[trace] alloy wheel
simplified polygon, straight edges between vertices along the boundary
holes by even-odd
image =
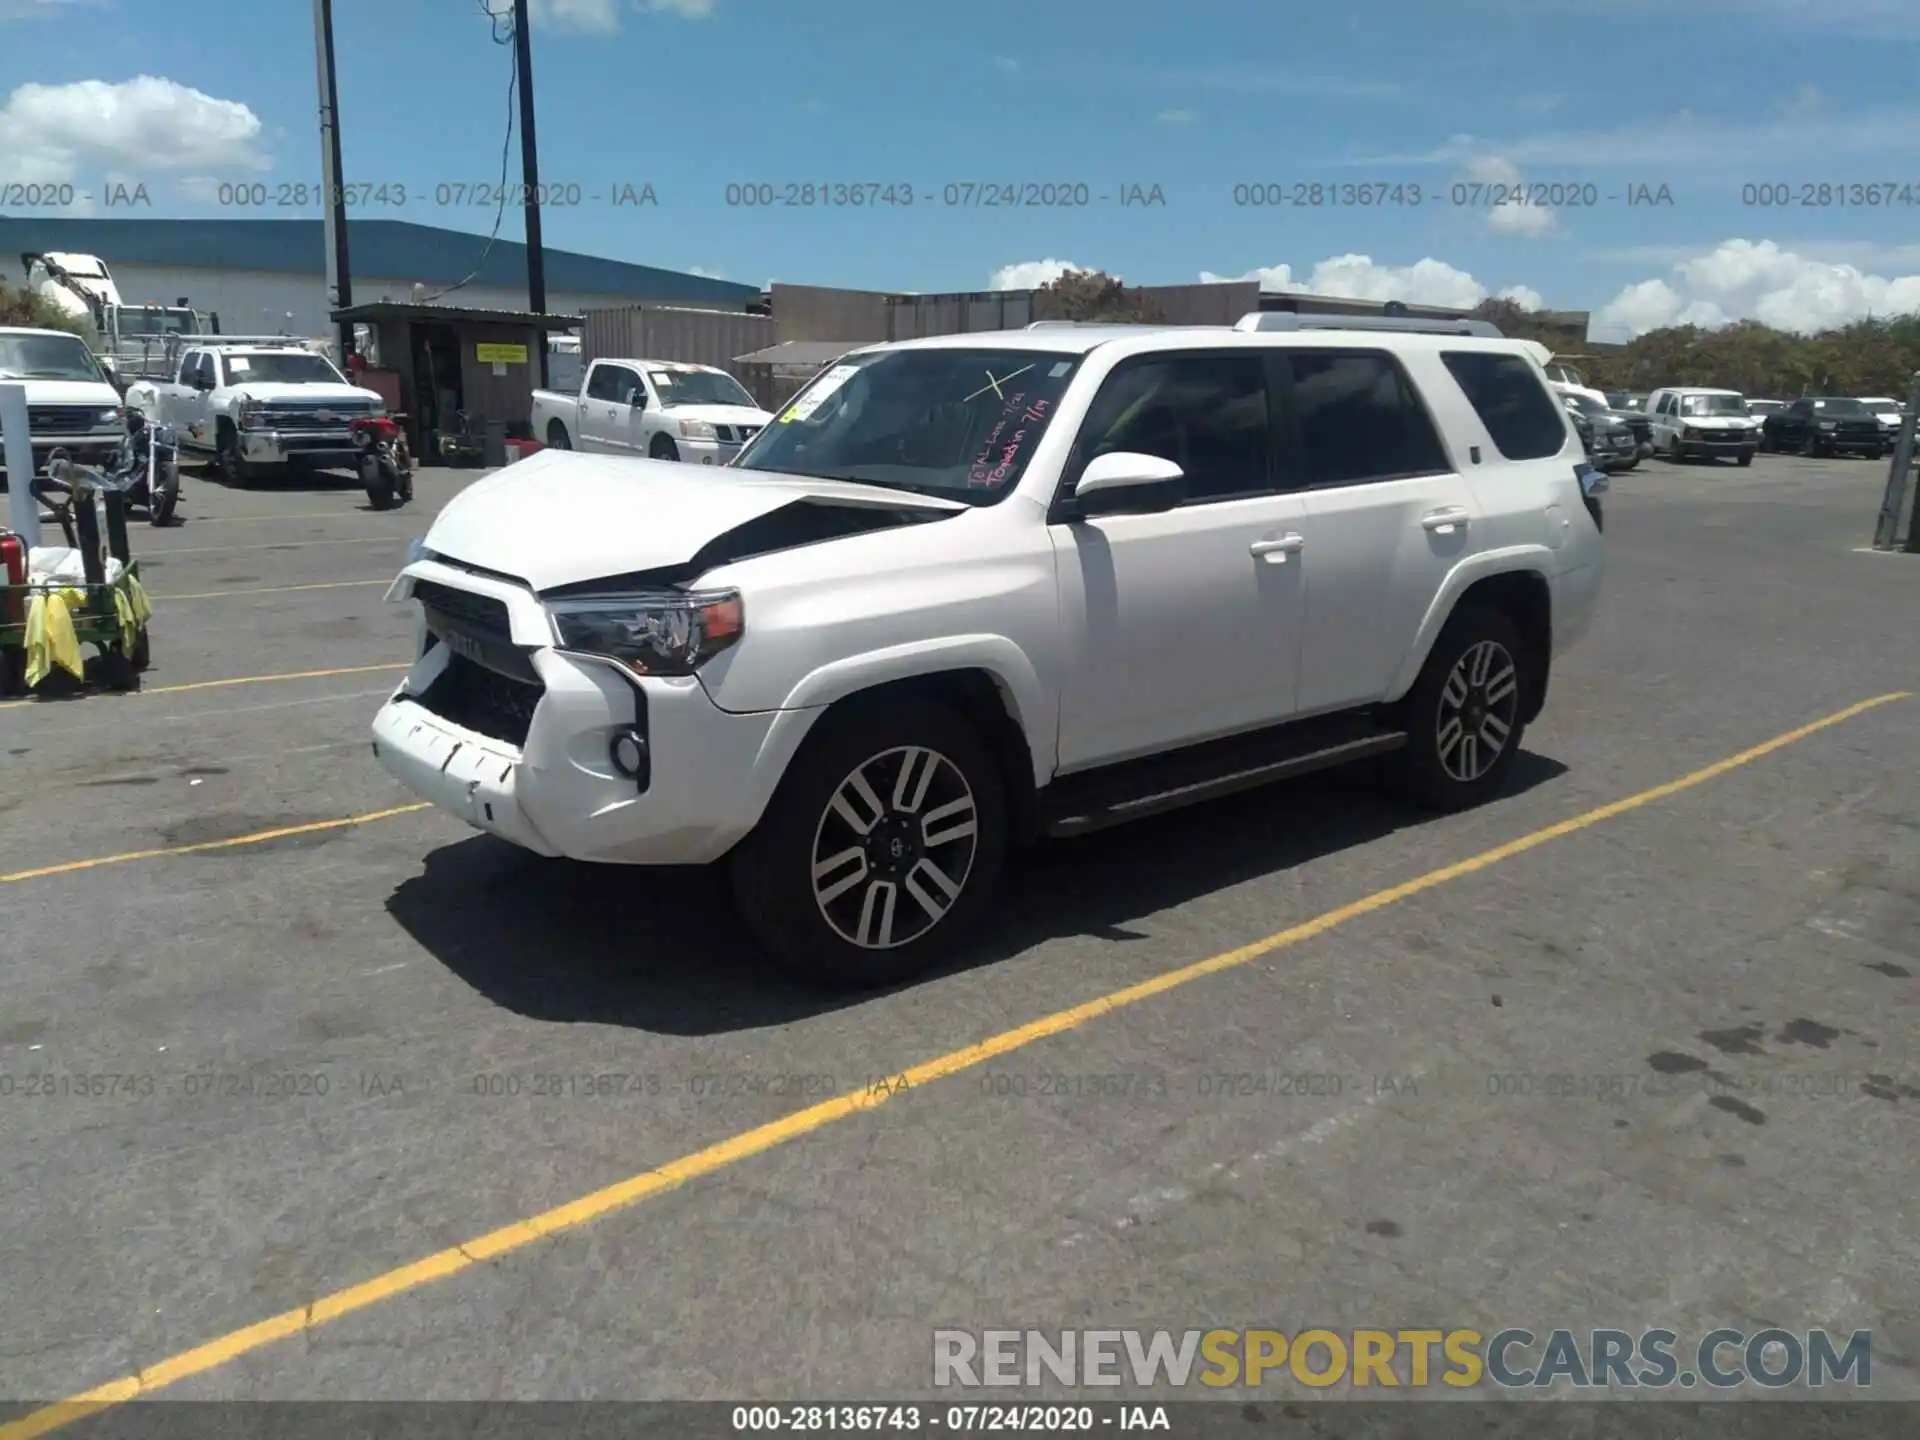
[[[1478,780],[1498,762],[1512,736],[1520,697],[1517,667],[1505,647],[1495,640],[1481,640],[1469,648],[1455,665],[1441,691],[1436,720],[1436,754],[1441,766],[1450,778],[1466,785]]]
[[[892,949],[918,940],[942,920],[960,898],[972,872],[978,843],[978,814],[973,791],[962,771],[944,755],[926,747],[902,746],[876,754],[856,767],[837,787],[817,823],[812,850],[811,877],[816,905],[829,927],[844,941],[866,950]]]

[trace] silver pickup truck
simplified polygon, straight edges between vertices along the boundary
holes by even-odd
[[[173,380],[136,382],[127,389],[126,405],[151,420],[175,426],[183,449],[211,455],[228,484],[246,485],[261,471],[294,463],[322,467],[355,465],[358,456],[348,429],[351,420],[384,412],[385,404],[378,392],[352,385],[328,360],[299,341],[278,343],[208,344],[183,351]]]
[[[84,341],[67,332],[27,327],[0,327],[0,383],[21,383],[27,390],[30,438],[36,473],[44,469],[51,451],[63,447],[76,462],[93,465],[105,464],[117,451],[126,432],[120,398]],[[0,476],[5,474],[5,453],[0,450]]]

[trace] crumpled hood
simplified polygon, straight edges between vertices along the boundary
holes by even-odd
[[[853,507],[945,513],[967,510],[965,503],[860,484],[652,460],[546,450],[513,464],[471,486],[443,508],[423,541],[429,550],[450,559],[525,580],[535,591],[689,562],[705,546],[739,526],[791,504],[806,502]]]

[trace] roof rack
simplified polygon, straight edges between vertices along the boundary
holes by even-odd
[[[1473,319],[1456,320],[1393,316],[1360,316],[1329,314],[1302,314],[1291,312],[1249,312],[1232,327],[1238,332],[1281,332],[1305,330],[1365,330],[1504,338],[1503,332],[1491,322]]]

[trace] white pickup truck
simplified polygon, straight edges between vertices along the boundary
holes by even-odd
[[[106,464],[118,450],[125,434],[124,415],[118,394],[87,345],[77,336],[61,331],[25,327],[0,327],[0,383],[23,383],[27,392],[30,438],[36,472],[44,468],[53,449],[63,447],[76,462],[97,465]],[[0,449],[0,479],[5,477],[5,454]]]
[[[712,366],[613,357],[590,362],[577,396],[544,389],[533,391],[531,426],[534,436],[550,448],[723,466],[772,419],[731,374]]]
[[[385,404],[378,392],[352,385],[328,360],[295,340],[277,344],[209,345],[184,351],[172,380],[141,381],[128,387],[125,404],[151,421],[175,426],[182,449],[212,454],[225,481],[246,486],[264,469],[297,463],[319,467],[355,465],[359,457],[348,428],[351,420],[384,412]]]

